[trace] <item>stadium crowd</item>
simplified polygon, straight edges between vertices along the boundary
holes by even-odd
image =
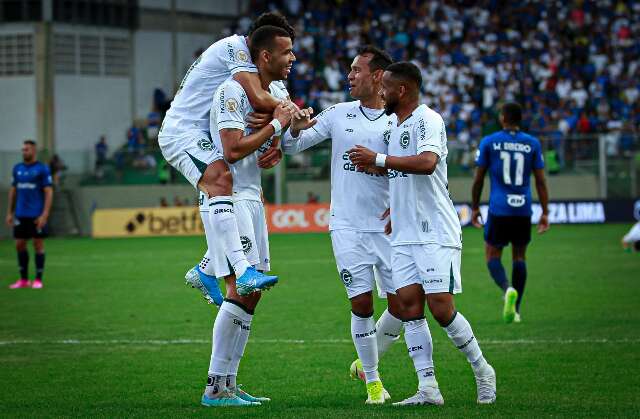
[[[492,0],[474,1],[360,0],[356,1],[296,0],[252,0],[248,11],[279,10],[295,25],[298,33],[294,48],[298,59],[289,78],[289,89],[296,99],[318,110],[348,98],[347,71],[358,45],[372,43],[384,48],[397,60],[410,59],[420,67],[425,82],[423,92],[426,102],[441,113],[447,122],[450,135],[460,146],[472,149],[482,136],[498,129],[495,114],[500,101],[516,100],[524,105],[524,129],[550,140],[550,144],[560,152],[563,139],[570,135],[608,131],[615,132],[609,150],[612,155],[631,151],[640,122],[640,2],[607,0],[596,1],[548,2],[531,1],[513,2]],[[223,35],[246,32],[253,16],[245,15]]]

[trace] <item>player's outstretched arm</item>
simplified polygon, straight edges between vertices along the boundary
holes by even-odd
[[[544,169],[534,169],[533,171],[535,179],[535,183],[538,196],[542,210],[542,214],[539,221],[537,230],[540,235],[545,232],[549,229],[548,210],[548,202],[549,200],[548,191],[545,178]]]
[[[272,114],[276,108],[280,101],[274,97],[267,91],[262,88],[258,73],[253,73],[245,71],[234,74],[233,78],[240,84],[246,93],[253,109],[258,112]]]
[[[484,179],[486,174],[487,168],[483,166],[477,166],[472,187],[472,213],[471,220],[473,225],[478,228],[482,228],[481,220],[481,216],[479,208],[479,205],[484,184]]]
[[[315,118],[311,119],[313,112],[313,108],[306,108],[295,112],[292,118],[290,128],[284,135],[282,144],[285,154],[295,154],[303,151],[329,138],[330,138],[330,127],[326,120],[328,112],[323,112]],[[316,127],[312,129],[309,128]]]
[[[360,145],[357,145],[348,151],[349,156],[352,162],[358,167],[365,170],[372,167],[383,167],[387,169],[395,170],[410,174],[427,175],[431,175],[436,169],[439,159],[438,154],[430,151],[425,151],[417,155],[400,157],[396,156],[385,156],[384,162],[377,162],[378,153]]]
[[[5,219],[7,226],[12,227],[14,222],[15,199],[16,195],[16,189],[13,185],[9,190],[8,195],[8,199],[6,219]]]
[[[254,152],[275,134],[278,134],[272,124],[268,125],[249,135],[243,136],[244,131],[239,129],[231,128],[224,128],[219,131],[223,148],[223,154],[226,161],[232,164],[240,160]],[[278,121],[281,126],[285,126],[290,122],[291,114],[285,104],[279,104],[273,114],[273,119]]]

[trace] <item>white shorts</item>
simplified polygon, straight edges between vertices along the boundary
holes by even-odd
[[[639,241],[640,241],[640,222],[637,222],[623,238],[623,242],[628,243],[633,243]]]
[[[244,252],[249,263],[258,270],[266,272],[270,270],[270,259],[267,226],[264,208],[262,202],[247,200],[234,201],[234,211]],[[209,263],[212,267],[215,277],[222,278],[233,273],[220,242],[215,239],[208,212],[200,211],[207,239],[208,251],[210,259]]]
[[[213,162],[224,158],[221,152],[211,140],[209,132],[195,130],[186,132],[182,135],[178,136],[167,136],[159,135],[158,142],[162,153],[167,162],[185,176],[190,183],[196,188],[199,181],[207,166]]]
[[[461,270],[461,249],[450,247],[441,246],[437,244],[418,244],[414,245],[405,245],[393,246],[392,256],[393,278],[396,290],[412,284],[422,284],[425,294],[444,293],[456,294],[462,292],[460,268]]]
[[[389,237],[381,232],[361,232],[343,229],[330,231],[333,250],[340,278],[345,286],[347,294],[350,299],[356,296],[373,290],[374,286],[377,286],[379,296],[385,298],[387,293],[395,294],[395,290],[392,277],[390,259],[391,249]]]

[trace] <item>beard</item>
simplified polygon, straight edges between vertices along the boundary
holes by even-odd
[[[397,106],[397,102],[393,102],[385,101],[384,106],[385,113],[388,117],[389,116],[395,113],[395,110]]]

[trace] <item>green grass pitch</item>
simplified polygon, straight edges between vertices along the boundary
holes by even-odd
[[[101,240],[79,239],[52,239],[47,242],[47,265],[44,290],[7,290],[7,285],[16,279],[15,254],[11,240],[0,241],[0,417],[247,417],[252,414],[268,417],[458,417],[505,416],[513,417],[640,416],[640,255],[621,252],[619,241],[628,225],[556,226],[545,236],[535,236],[528,258],[529,281],[522,312],[523,324],[504,325],[501,320],[501,298],[485,267],[481,231],[464,229],[463,293],[456,298],[457,308],[469,319],[486,357],[497,371],[498,397],[496,405],[478,406],[475,402],[475,385],[469,365],[430,316],[436,372],[445,401],[444,407],[395,408],[390,406],[364,406],[365,386],[348,378],[348,368],[356,353],[350,340],[349,306],[335,267],[328,235],[281,235],[270,238],[274,272],[280,275],[281,283],[263,296],[253,323],[251,336],[238,378],[249,392],[272,397],[272,402],[259,407],[220,411],[199,406],[209,363],[211,331],[215,310],[182,282],[185,271],[199,260],[204,250],[203,237]],[[402,340],[380,360],[382,380],[395,401],[413,394],[418,383]],[[375,313],[380,314],[385,304],[378,300]],[[510,273],[509,257],[503,261]]]

